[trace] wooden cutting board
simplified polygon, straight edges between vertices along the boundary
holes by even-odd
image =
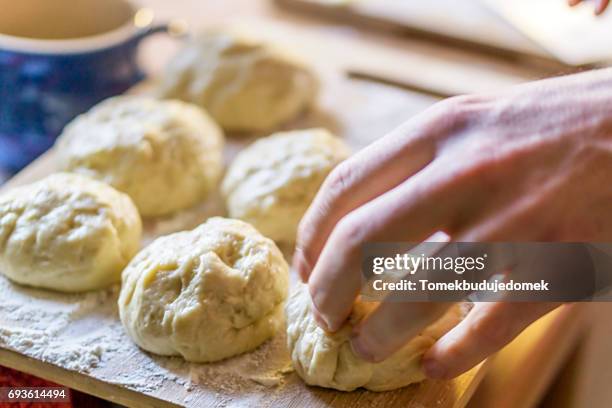
[[[34,312],[46,313],[57,308],[69,308],[71,303],[88,303],[87,295],[75,295],[69,299],[49,292],[22,288],[4,281],[2,285],[8,288],[7,298],[13,299],[9,308],[0,307],[0,364],[40,376],[94,395],[132,407],[151,406],[292,406],[381,407],[390,404],[408,407],[438,406],[443,407],[460,407],[466,404],[484,373],[485,366],[481,365],[453,381],[445,382],[426,381],[422,384],[391,392],[377,393],[362,391],[347,393],[308,387],[293,373],[282,374],[280,381],[272,380],[272,384],[262,385],[258,378],[235,372],[237,367],[249,367],[251,354],[254,364],[270,364],[271,369],[286,369],[288,358],[282,337],[272,341],[252,353],[207,367],[202,364],[185,366],[179,360],[152,356],[131,345],[128,337],[117,331],[116,292],[111,291],[101,306],[70,313],[79,315],[78,319],[69,322],[57,332],[59,337],[69,333],[65,341],[77,342],[90,336],[93,331],[114,333],[115,338],[101,336],[97,343],[116,342],[123,345],[114,351],[106,349],[103,343],[97,365],[81,370],[35,353],[30,350],[7,345],[8,339],[1,337],[2,329],[20,324],[11,321],[10,311],[23,306]],[[370,142],[435,101],[435,99],[376,84],[366,83],[334,76],[328,77],[324,75],[326,92],[322,95],[320,112],[315,112],[300,119],[294,126],[326,125],[337,131],[356,149]],[[50,151],[6,184],[6,189],[39,179],[56,170],[54,152]],[[164,230],[181,229],[175,222],[165,220],[161,222],[146,222],[146,243]],[[222,214],[221,207],[212,202],[201,212],[195,212],[185,219],[186,225],[202,221],[207,215]],[[228,158],[249,141],[241,139],[229,139]],[[267,375],[266,369],[253,371],[261,377]],[[144,371],[140,383],[134,375],[140,370]],[[48,321],[50,328],[56,322]],[[155,372],[155,376],[148,377],[150,372]],[[23,305],[12,304],[21,301]],[[37,327],[43,333],[45,328]]]

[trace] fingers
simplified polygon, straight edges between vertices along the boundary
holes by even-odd
[[[410,212],[407,218],[395,216],[396,225],[418,226],[411,234],[404,231],[407,241],[418,241],[419,235],[424,236],[428,230],[427,225],[443,228],[450,224],[460,227],[453,235],[461,241],[481,242],[512,238],[529,239],[537,238],[543,229],[526,216],[541,204],[536,200],[527,200],[499,209],[495,217],[481,216],[487,211],[476,211],[477,218],[463,217],[464,225],[457,224],[453,217],[453,213],[458,213],[479,193],[468,184],[461,182],[462,177],[453,177],[454,182],[446,184],[428,172],[436,175],[433,164],[415,177],[423,175],[435,184],[440,185],[439,196],[435,192],[415,193],[423,201],[421,211]],[[484,303],[461,326],[444,337],[449,345],[454,338],[459,342],[457,348],[439,349],[442,356],[457,351],[458,356],[447,365],[440,365],[437,358],[432,358],[428,363],[430,376],[452,377],[470,368],[512,339],[530,323],[557,305],[536,304]],[[419,304],[415,303],[384,302],[361,323],[352,342],[355,353],[370,361],[380,361],[390,356],[408,341],[441,316],[449,305],[444,303]],[[467,338],[475,332],[483,339],[472,348]],[[443,208],[438,211],[433,203],[437,201],[442,202]],[[395,225],[387,226],[387,233],[394,231]],[[402,240],[396,235],[391,235],[390,241]],[[453,208],[452,213],[444,213],[444,208]],[[389,214],[379,209],[372,213]],[[525,235],[525,231],[532,231],[533,235]],[[400,186],[388,195],[400,190]],[[317,277],[313,275],[313,282],[317,282]],[[368,205],[376,205],[376,200]],[[443,166],[448,171],[450,166]]]
[[[602,14],[607,8],[609,5],[609,0],[599,0],[599,1],[595,9],[595,14],[598,15]],[[573,7],[583,2],[583,0],[568,0],[568,2],[569,6]]]
[[[423,367],[426,375],[431,378],[438,379],[449,379],[457,376],[473,367],[482,361],[488,356],[504,347],[533,322],[560,305],[556,303],[524,303],[483,303],[477,304],[463,321],[440,339],[436,343],[425,355],[423,359]]]
[[[322,250],[337,223],[347,214],[376,197],[392,189],[419,171],[432,161],[435,155],[437,136],[449,133],[451,128],[462,126],[462,113],[452,107],[459,104],[451,101],[440,103],[395,130],[377,142],[369,146],[342,163],[329,175],[300,223],[294,261],[294,266],[303,281],[307,281]]]
[[[426,303],[384,302],[359,325],[357,335],[352,342],[354,352],[368,361],[378,362],[390,356],[407,342],[440,317],[450,304],[445,303]],[[542,303],[483,303],[478,310],[471,312],[466,319],[468,327],[476,327],[479,334],[484,332],[482,344],[469,348],[470,344],[461,344],[460,352],[464,352],[465,356],[461,355],[447,366],[440,366],[436,360],[429,361],[429,375],[441,378],[453,377],[470,368],[491,353],[502,347],[533,321],[556,306]],[[504,212],[502,218],[492,223],[475,223],[469,232],[461,235],[475,241],[494,241],[505,234],[513,231],[512,223],[520,223],[518,214],[525,210],[526,204]],[[444,337],[453,339],[454,333],[459,333],[457,328]],[[511,309],[506,308],[511,304]]]
[[[596,8],[595,13],[598,15],[602,14],[607,8],[609,4],[609,0],[600,0],[600,1],[597,7]]]
[[[322,327],[329,331],[336,331],[349,315],[354,301],[362,285],[361,264],[361,245],[367,242],[420,242],[445,227],[473,196],[469,191],[462,191],[465,185],[461,183],[456,183],[451,171],[447,173],[448,167],[441,163],[433,163],[399,186],[369,202],[340,220],[331,234],[321,254],[308,282],[311,295],[321,321],[326,322]]]
[[[364,149],[342,163],[328,176],[300,224],[294,260],[294,266],[305,283],[327,239],[338,221],[349,212],[395,186],[416,172],[430,161],[433,155],[433,149],[428,142],[421,139],[408,137],[404,145],[398,145],[401,139],[396,131],[370,146]]]
[[[451,304],[447,303],[435,303],[431,302],[423,303],[384,302],[368,316],[355,329],[355,335],[350,342],[355,354],[367,361],[376,362],[382,361],[398,350],[411,339],[418,335],[424,329],[441,317]]]

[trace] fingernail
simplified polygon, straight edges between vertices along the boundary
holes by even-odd
[[[316,323],[323,329],[328,332],[332,332],[332,333],[338,330],[338,327],[328,320],[317,308],[314,303],[313,301],[312,304],[312,314]]]
[[[351,338],[350,343],[353,353],[358,357],[366,361],[373,362],[377,362],[376,358],[371,352],[367,346],[363,342],[359,336]]]
[[[331,331],[328,324],[321,315],[316,309],[317,308],[313,308],[312,313],[315,321],[319,327],[328,332],[330,332]]]
[[[296,248],[293,258],[292,263],[292,267],[297,273],[303,283],[307,283],[309,274],[309,270],[301,249],[300,248]]]
[[[324,293],[313,291],[311,288],[312,308],[313,316],[320,327],[329,332],[335,332],[339,330],[343,323],[343,321],[338,322],[332,319],[330,316],[326,315],[319,310],[316,305],[322,303],[321,298]]]
[[[428,359],[424,360],[422,364],[425,375],[429,378],[434,379],[441,379],[445,378],[446,372],[445,368],[436,361],[434,360]]]

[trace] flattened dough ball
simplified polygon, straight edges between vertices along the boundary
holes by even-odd
[[[58,173],[31,184],[11,189],[0,196],[0,271],[10,279],[21,284],[67,292],[74,292],[98,289],[119,281],[122,269],[138,251],[142,230],[140,217],[136,208],[128,196],[103,183],[76,174]]]
[[[403,387],[409,384],[422,381],[425,377],[421,369],[421,357],[434,343],[439,338],[461,320],[465,312],[464,305],[455,305],[438,321],[426,329],[389,358],[379,363],[369,363],[355,356],[349,343],[352,327],[374,307],[373,303],[356,303],[349,323],[335,333],[327,333],[317,326],[311,314],[311,300],[305,285],[300,285],[287,302],[287,331],[288,343],[294,368],[298,374],[307,384],[347,391],[351,391],[360,387],[375,391],[385,391]]]
[[[283,306],[288,290],[288,266],[281,253],[272,241],[264,237],[248,224],[237,220],[215,217],[191,231],[178,233],[157,239],[138,254],[123,272],[119,304],[120,318],[127,332],[136,344],[148,351],[162,355],[179,355],[192,362],[211,362],[252,350],[271,337],[281,328],[284,321]]]
[[[186,45],[170,63],[155,93],[159,97],[180,99],[204,107],[226,131],[263,131],[272,129],[290,120],[313,104],[318,91],[318,81],[313,73],[300,62],[283,51],[240,34],[228,32],[206,32],[196,37]]]
[[[120,96],[106,100],[71,122],[64,130],[57,143],[60,165],[64,170],[80,173],[103,181],[128,194],[134,201],[143,217],[166,215],[194,205],[205,198],[217,185],[222,172],[222,151],[224,140],[222,132],[210,117],[198,107],[179,101],[160,101],[150,98],[131,96]]]
[[[311,203],[324,180],[334,167],[349,155],[349,150],[342,140],[323,129],[309,129],[297,131],[282,132],[260,139],[239,153],[231,165],[222,183],[222,190],[230,216],[250,223],[264,235],[278,242],[291,243],[295,242],[298,224]]]

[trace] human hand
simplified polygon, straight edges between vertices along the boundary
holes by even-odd
[[[612,70],[601,70],[522,85],[497,95],[462,96],[442,101],[339,165],[327,179],[300,224],[294,265],[304,282],[308,282],[317,321],[325,330],[336,331],[348,316],[361,285],[360,256],[361,245],[367,242],[421,242],[437,231],[444,231],[453,241],[612,241],[612,218],[609,214],[612,191],[609,181],[612,170]],[[528,325],[558,305],[543,303],[485,303],[476,305],[463,322],[439,340],[424,358],[424,366],[429,377],[448,378],[460,374],[509,342]],[[371,361],[382,361],[441,315],[449,305],[438,303],[407,303],[384,302],[356,328],[352,344],[356,353]]]
[[[595,13],[598,15],[602,14],[607,8],[609,4],[609,0],[598,0],[598,1],[597,5],[595,9]],[[568,4],[572,7],[577,5],[583,2],[583,0],[568,0]]]

